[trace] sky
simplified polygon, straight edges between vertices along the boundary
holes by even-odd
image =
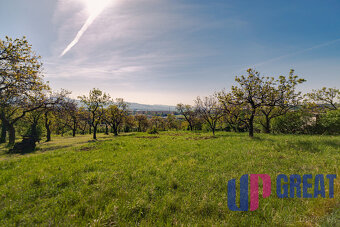
[[[91,88],[98,88],[108,93],[114,98],[123,98],[129,102],[174,105],[181,103],[193,104],[193,100],[198,96],[206,96],[235,85],[234,77],[246,74],[246,68],[255,68],[264,76],[288,75],[290,69],[295,69],[296,74],[308,81],[298,87],[300,91],[306,92],[326,86],[340,88],[340,0],[283,0],[270,1],[252,0],[148,0],[0,0],[0,39],[8,36],[15,38],[26,36],[36,52],[42,56],[45,78],[54,90],[66,89],[72,91],[72,97],[87,94]]]

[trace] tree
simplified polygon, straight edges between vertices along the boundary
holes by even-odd
[[[127,109],[128,105],[122,98],[117,98],[115,103],[107,108],[107,114],[106,119],[107,121],[111,126],[113,130],[114,135],[117,136],[118,134],[119,129],[122,124],[128,113]]]
[[[63,103],[65,103],[68,98],[67,96],[72,93],[68,91],[63,89],[59,92],[51,93],[49,97],[45,100],[42,110],[44,114],[44,124],[46,131],[46,142],[52,141],[51,140],[51,126],[53,122],[54,119],[55,121],[57,116],[58,120],[59,123],[63,115],[58,114],[63,105]]]
[[[43,83],[41,77],[40,72],[42,65],[40,61],[40,56],[35,55],[31,48],[31,45],[27,43],[26,37],[19,39],[14,40],[6,36],[6,40],[0,40],[0,73],[1,77],[0,82],[0,99],[2,103],[6,101],[6,97],[9,93],[14,94],[18,94],[22,92],[26,92],[30,90],[35,90],[40,88]]]
[[[270,123],[272,119],[285,114],[290,110],[296,107],[302,99],[301,92],[296,92],[296,86],[306,81],[305,79],[300,78],[296,75],[294,75],[294,70],[291,70],[287,79],[285,76],[280,76],[273,84],[274,87],[272,89],[268,89],[269,94],[265,104],[261,106],[260,110],[264,118],[259,121],[264,128],[265,133],[270,133]]]
[[[98,89],[94,88],[94,89],[90,91],[88,96],[80,96],[78,97],[81,101],[86,107],[90,114],[90,124],[92,128],[93,126],[93,139],[97,140],[97,128],[103,117],[104,112],[104,108],[111,102],[111,99],[109,95],[105,93]]]
[[[57,109],[58,115],[58,119],[62,121],[64,126],[67,127],[72,130],[72,136],[75,137],[78,126],[78,121],[79,117],[78,106],[75,100],[71,99],[67,97],[63,101],[59,106],[58,111]]]
[[[78,127],[81,132],[82,135],[84,135],[86,130],[89,125],[90,120],[89,117],[89,112],[83,107],[79,107],[78,112]]]
[[[184,118],[188,123],[190,131],[193,131],[193,126],[194,128],[195,121],[197,118],[197,113],[195,109],[190,105],[185,105],[181,103],[179,104],[177,104],[177,110],[180,114],[184,116]]]
[[[167,128],[171,130],[172,129],[177,129],[179,127],[178,122],[176,119],[176,117],[172,114],[168,114],[166,120],[166,124]],[[163,130],[165,130],[164,128]]]
[[[275,106],[262,106],[260,109],[261,114],[259,117],[258,123],[263,127],[264,133],[270,133],[271,131],[271,120],[275,118],[285,114],[288,112],[289,108],[283,108]]]
[[[50,110],[45,110],[44,115],[44,124],[46,131],[46,142],[52,141],[51,140],[51,127],[52,123],[55,118],[55,116],[54,111],[49,109]]]
[[[14,125],[28,113],[39,109],[43,108],[44,104],[43,98],[36,97],[32,97],[31,96],[32,100],[28,100],[24,99],[20,100],[20,102],[13,103],[12,105],[4,106],[0,109],[0,117],[2,121],[6,126],[8,130],[9,134],[9,144],[10,146],[14,144],[15,140],[15,129]]]
[[[49,90],[48,85],[44,83],[41,71],[42,64],[40,61],[40,56],[35,55],[27,41],[26,38],[12,40],[11,38],[7,37],[5,41],[0,40],[0,109],[0,119],[8,131],[9,135],[9,145],[12,146],[15,142],[15,130],[14,126],[16,122],[22,118],[28,113],[36,110],[44,106],[43,101],[45,98],[45,91]]]
[[[5,124],[3,123],[1,123],[1,130],[0,134],[1,132],[0,137],[0,144],[3,143],[7,142],[6,141],[7,133],[7,129]]]
[[[123,125],[124,131],[125,132],[131,132],[133,129],[135,125],[134,117],[131,115],[127,115],[124,119]]]
[[[104,133],[105,135],[109,135],[109,121],[108,114],[109,116],[108,111],[109,106],[108,108],[104,109],[104,113],[103,116],[102,121],[101,123],[105,125],[105,131]],[[112,127],[111,130],[112,132]]]
[[[165,130],[165,124],[163,118],[159,116],[153,116],[150,120],[150,122],[155,129],[160,129]]]
[[[147,128],[149,124],[149,122],[146,116],[142,114],[138,114],[137,116],[136,114],[134,118],[137,125],[137,130],[138,132],[142,132],[146,131]]]
[[[40,141],[42,132],[40,127],[38,127],[39,123],[42,118],[43,112],[42,110],[36,110],[26,114],[28,115],[24,118],[28,124],[27,124],[29,127],[27,131],[24,136],[25,137],[27,137],[33,140],[34,143]]]
[[[235,104],[231,101],[233,100],[232,93],[227,93],[224,91],[222,91],[218,93],[217,92],[217,96],[219,101],[220,102],[224,112],[223,119],[226,123],[227,122],[230,127],[234,132],[238,132],[239,130],[247,127],[247,122],[245,118],[244,117],[244,112],[241,106]]]
[[[247,70],[248,76],[235,77],[235,81],[239,83],[239,86],[232,86],[232,94],[231,98],[228,102],[233,105],[237,105],[243,110],[244,114],[244,118],[248,128],[250,137],[254,137],[254,119],[258,109],[264,106],[268,103],[268,99],[273,92],[273,84],[274,78],[266,77],[261,77],[259,72],[252,69]]]
[[[330,110],[334,110],[338,109],[340,97],[340,90],[335,88],[328,88],[324,87],[321,89],[317,90],[313,90],[313,92],[311,93],[307,93],[306,95],[315,105],[319,104],[320,107],[325,108]]]
[[[215,135],[216,126],[218,121],[223,115],[223,110],[216,96],[207,96],[209,97],[204,97],[203,100],[199,97],[195,100],[197,113],[203,118],[208,125],[212,131],[213,135]]]

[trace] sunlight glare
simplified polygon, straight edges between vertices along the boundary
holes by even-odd
[[[113,0],[81,0],[85,5],[86,9],[88,12],[90,16],[95,16],[100,14],[103,10],[109,6],[109,4],[113,2]]]

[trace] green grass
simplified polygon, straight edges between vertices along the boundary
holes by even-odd
[[[88,225],[92,226],[111,225],[156,225],[160,226],[181,224],[216,225],[237,225],[241,226],[258,225],[278,226],[295,225],[310,226],[319,225],[332,226],[339,223],[340,185],[339,181],[340,151],[340,137],[326,136],[257,135],[254,139],[248,138],[246,134],[226,133],[219,133],[214,137],[207,133],[173,132],[165,132],[158,135],[139,133],[126,134],[116,137],[103,135],[98,142],[89,142],[90,136],[81,136],[77,138],[58,138],[53,142],[40,144],[37,152],[24,155],[10,155],[2,153],[0,157],[0,224],[5,226],[18,225]],[[280,173],[289,174],[337,174],[335,193],[335,198],[315,199],[292,198],[280,199],[276,197],[275,177]],[[262,173],[269,174],[272,178],[272,195],[267,199],[260,198],[259,209],[252,212],[233,212],[227,208],[227,181],[233,178],[239,179],[243,174],[257,174]]]

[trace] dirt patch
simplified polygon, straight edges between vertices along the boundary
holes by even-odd
[[[138,136],[135,138],[141,138],[148,139],[152,139],[161,138],[159,136]]]
[[[91,147],[81,147],[77,150],[82,151],[89,151],[95,148]]]
[[[166,135],[173,136],[182,136],[186,134],[181,133],[169,133]]]
[[[203,137],[189,137],[186,139],[197,140],[205,140],[218,138],[214,136],[205,136]]]

